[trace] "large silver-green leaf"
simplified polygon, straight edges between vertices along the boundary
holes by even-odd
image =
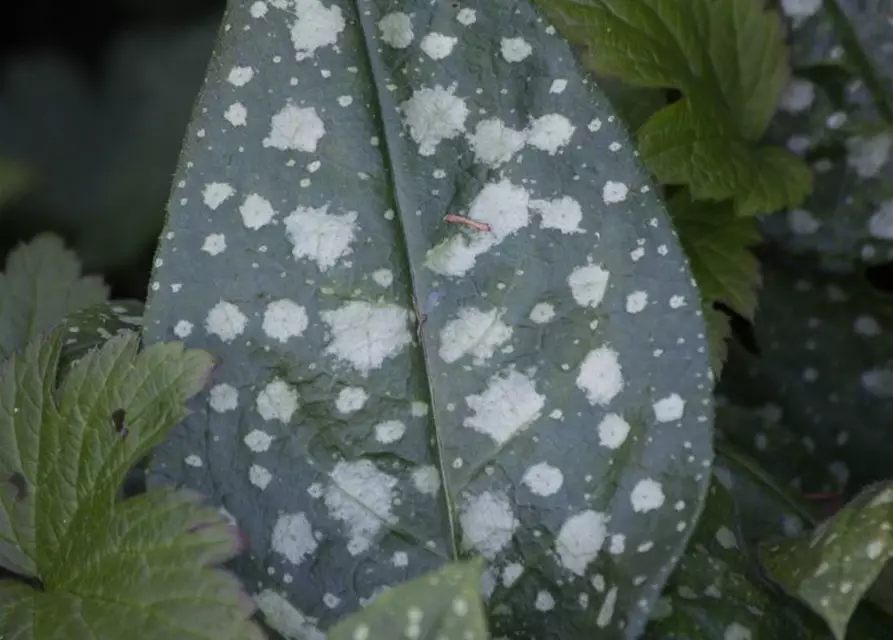
[[[601,93],[586,80],[568,47],[527,1],[497,0],[474,6],[451,3],[324,0],[231,3],[176,178],[143,331],[149,342],[176,337],[211,350],[220,359],[213,386],[154,460],[155,481],[186,484],[213,495],[250,535],[250,550],[233,565],[257,592],[279,594],[302,627],[326,628],[390,587],[470,554],[484,557],[493,634],[513,638],[585,635],[636,638],[699,513],[711,461],[711,384],[699,298],[663,207],[634,156],[631,142]],[[473,224],[444,220],[450,214],[464,214]]]

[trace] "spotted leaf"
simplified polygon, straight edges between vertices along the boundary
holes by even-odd
[[[364,610],[335,625],[326,636],[328,640],[354,640],[358,638],[372,640],[390,640],[399,629],[409,638],[455,640],[485,640],[489,637],[480,589],[482,563],[477,561],[448,565],[436,572],[415,579],[384,594]]]
[[[770,576],[790,593],[800,598],[825,619],[837,640],[841,640],[845,637],[849,620],[860,601],[893,555],[893,540],[890,533],[893,528],[893,487],[885,483],[867,488],[834,516],[815,529],[796,539],[768,542],[761,549],[760,557]]]
[[[804,492],[846,491],[888,478],[892,453],[889,416],[893,406],[893,345],[888,336],[893,318],[884,296],[874,289],[861,275],[828,276],[811,268],[807,262],[766,250],[762,264],[763,281],[758,312],[753,325],[758,354],[750,354],[737,347],[732,349],[718,391],[737,407],[759,410],[771,404],[777,417],[807,447],[814,464],[822,463],[836,479],[831,487],[803,486]]]
[[[61,358],[63,364],[77,360],[92,349],[102,345],[113,336],[123,332],[136,330],[141,326],[144,307],[142,302],[129,300],[117,300],[90,306],[65,316],[64,325],[65,336]]]
[[[878,0],[835,0],[827,2],[788,3],[787,21],[794,73],[780,99],[780,109],[769,131],[769,138],[808,160],[816,176],[814,192],[804,203],[764,220],[763,229],[772,240],[821,263],[830,270],[887,262],[893,255],[893,163],[889,162],[893,136],[893,57],[890,43],[889,3]]]
[[[196,400],[196,413],[156,452],[151,482],[183,484],[213,496],[247,532],[252,546],[233,566],[260,594],[276,594],[296,618],[322,632],[390,587],[470,556],[486,557],[485,589],[493,634],[513,639],[584,632],[606,638],[636,638],[698,515],[711,461],[710,372],[698,295],[667,216],[608,101],[581,70],[569,46],[527,1],[500,0],[468,6],[422,0],[405,3],[303,0],[299,2],[232,2],[178,169],[144,325],[147,343],[178,337],[212,351],[221,362],[209,391]]]

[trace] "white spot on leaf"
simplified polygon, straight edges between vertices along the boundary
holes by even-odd
[[[466,119],[469,112],[464,100],[454,95],[455,87],[445,88],[441,85],[415,90],[412,97],[401,105],[401,109],[405,115],[405,124],[408,128],[413,139],[419,146],[419,153],[423,156],[430,156],[434,154],[439,143],[444,140],[454,138],[464,132]]]
[[[298,565],[315,552],[318,544],[313,534],[311,524],[304,513],[282,514],[277,520],[272,533],[271,546],[273,551],[283,556],[292,564]]]
[[[564,480],[563,475],[559,469],[543,462],[530,466],[525,472],[521,481],[535,494],[544,497],[553,495],[560,490]]]
[[[423,37],[420,45],[423,51],[433,60],[440,60],[449,56],[458,40],[458,38],[444,35],[439,33],[430,33]]]
[[[607,181],[602,190],[602,199],[605,204],[613,204],[625,201],[629,191],[627,185],[621,182],[611,181]]]
[[[247,325],[247,318],[239,309],[236,305],[225,301],[219,301],[207,314],[204,325],[206,331],[210,334],[217,335],[222,341],[226,343],[230,342],[243,333]]]
[[[308,326],[308,317],[304,307],[288,299],[281,299],[268,304],[264,314],[262,328],[268,336],[283,343],[294,337],[300,337]]]
[[[529,316],[530,320],[538,324],[544,324],[550,322],[555,316],[555,309],[551,304],[543,302],[544,303],[539,303],[534,306]]]
[[[406,426],[403,422],[396,420],[390,420],[379,423],[374,426],[376,440],[381,443],[388,444],[396,442],[402,438],[406,431]]]
[[[466,403],[475,414],[464,419],[463,425],[489,436],[500,446],[528,427],[539,418],[545,403],[545,396],[537,393],[533,380],[511,368],[490,378],[487,389],[483,393],[466,397]]]
[[[238,392],[236,388],[226,383],[222,383],[216,385],[210,389],[209,396],[209,402],[212,410],[219,413],[235,410],[238,406]]]
[[[327,487],[325,494],[325,503],[332,517],[346,523],[349,530],[350,539],[347,545],[348,552],[355,556],[369,549],[384,524],[394,525],[397,520],[391,512],[395,496],[394,492],[397,482],[396,478],[382,472],[371,462],[366,459],[353,462],[342,461],[336,464],[331,474],[332,483]]]
[[[326,130],[324,124],[313,107],[299,107],[289,104],[272,116],[269,135],[263,140],[263,147],[272,147],[283,151],[294,150],[311,153],[316,151],[319,140],[325,135]]]
[[[631,429],[630,425],[619,415],[612,413],[605,416],[599,424],[597,428],[600,445],[613,450],[622,446],[625,442]]]
[[[216,210],[221,204],[235,193],[234,187],[226,183],[214,182],[205,185],[202,191],[203,203],[212,210]]]
[[[563,524],[555,541],[555,549],[562,566],[566,569],[579,576],[583,576],[588,566],[597,558],[607,535],[606,527],[609,517],[605,514],[591,510],[587,510],[569,517]]]
[[[671,422],[681,419],[684,413],[685,402],[678,394],[674,393],[652,404],[655,417],[658,422]]]
[[[285,219],[286,234],[293,247],[292,254],[296,259],[305,258],[312,259],[323,273],[336,264],[337,260],[353,252],[350,246],[355,239],[357,228],[357,212],[350,212],[340,215],[327,213],[328,205],[318,208],[300,206]]]
[[[575,128],[565,116],[553,113],[537,118],[531,122],[528,128],[527,140],[528,144],[536,148],[547,152],[551,155],[555,155],[560,150],[569,143],[574,132]]]
[[[300,61],[314,56],[319,48],[336,45],[340,33],[344,30],[346,25],[340,8],[335,4],[327,8],[318,0],[295,0],[294,10],[297,20],[291,27],[291,39],[296,52],[296,60]]]
[[[340,391],[336,401],[336,407],[339,412],[343,414],[348,414],[353,413],[361,409],[368,399],[368,395],[363,388],[356,387],[345,387]]]
[[[661,507],[664,503],[665,499],[662,484],[650,478],[646,478],[639,481],[633,489],[630,495],[630,501],[635,512],[640,513],[644,513],[652,511]]]
[[[276,212],[269,201],[257,193],[247,195],[239,209],[244,226],[249,229],[256,230],[265,226],[271,222],[275,216]]]
[[[479,495],[470,497],[462,505],[460,520],[463,533],[463,548],[467,550],[473,549],[485,557],[492,560],[504,548],[509,544],[519,523],[514,514],[509,500],[505,494],[500,492],[485,492]]]
[[[381,367],[385,359],[394,357],[410,344],[411,336],[408,326],[408,314],[406,310],[395,305],[387,304],[376,305],[362,301],[352,301],[336,310],[320,312],[321,319],[328,325],[331,337],[325,352],[350,365],[364,376]]]
[[[378,22],[378,26],[381,32],[381,36],[383,41],[392,47],[402,49],[408,47],[412,42],[414,35],[410,16],[402,12],[394,12],[385,16]]]
[[[502,38],[501,43],[501,52],[504,59],[508,62],[513,63],[522,61],[532,53],[532,47],[527,41],[520,37]]]
[[[263,390],[257,396],[257,411],[265,421],[277,420],[287,425],[298,407],[298,393],[283,380],[276,378],[265,386]]]
[[[529,207],[541,215],[541,227],[558,230],[565,234],[583,233],[585,231],[578,226],[582,220],[582,207],[576,199],[568,196],[549,200],[533,200],[529,202]]]
[[[582,362],[576,382],[577,387],[585,393],[590,404],[606,405],[621,392],[624,386],[624,381],[617,351],[608,347],[600,347],[590,352]]]
[[[486,313],[474,307],[459,309],[457,318],[446,323],[440,335],[439,355],[446,363],[452,363],[467,354],[472,354],[475,365],[481,365],[487,360],[491,358],[499,347],[512,337],[512,329],[499,319],[506,309],[494,309]]]
[[[473,134],[467,136],[468,142],[475,155],[475,160],[495,168],[511,160],[512,156],[523,148],[526,141],[526,133],[507,126],[498,118],[492,118],[478,122]]]
[[[603,269],[601,265],[594,265],[577,266],[572,272],[567,281],[574,299],[580,306],[592,308],[596,308],[602,301],[606,291],[610,275],[609,271]]]
[[[428,495],[436,495],[441,486],[440,474],[435,466],[427,465],[414,469],[411,475],[413,484],[418,492]]]

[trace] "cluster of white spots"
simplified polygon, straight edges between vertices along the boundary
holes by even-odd
[[[583,216],[581,205],[577,200],[569,196],[549,200],[530,200],[529,207],[541,215],[541,227],[558,230],[565,234],[581,233],[585,231],[579,226]]]
[[[580,306],[592,308],[596,308],[602,301],[606,292],[610,276],[610,272],[606,270],[600,265],[591,264],[576,267],[568,277],[567,281],[574,299]]]
[[[199,456],[194,454],[190,454],[184,458],[185,464],[194,468],[199,468],[203,466],[203,461]]]
[[[605,204],[615,204],[626,200],[629,190],[626,184],[622,182],[608,180],[604,185],[602,191],[602,199]]]
[[[613,617],[617,600],[618,588],[614,585],[607,593],[597,616],[596,623],[600,628],[604,628],[609,625]]]
[[[234,126],[244,126],[247,121],[247,109],[241,102],[235,102],[226,109],[224,113],[224,118]]]
[[[549,303],[543,302],[535,305],[529,315],[530,320],[537,324],[544,324],[550,322],[555,316],[555,308]]]
[[[266,452],[272,444],[273,438],[270,434],[262,430],[254,429],[245,436],[243,440],[247,447],[252,451],[256,453]]]
[[[295,0],[295,6],[294,11],[297,16],[297,20],[291,27],[291,39],[296,52],[296,60],[300,61],[314,56],[319,48],[336,45],[340,33],[344,30],[346,24],[340,8],[335,4],[327,8],[318,0]]]
[[[555,154],[569,143],[576,128],[572,124],[565,116],[552,113],[532,120],[528,127],[527,134],[527,143],[536,148],[548,152],[551,156]]]
[[[889,157],[893,139],[889,134],[883,133],[869,138],[863,137],[848,138],[845,142],[847,150],[847,164],[854,169],[859,177],[864,178],[874,177],[886,163]]]
[[[568,82],[566,79],[555,79],[550,86],[549,92],[552,94],[559,94],[563,93],[567,86]]]
[[[815,233],[821,227],[821,222],[810,212],[804,209],[793,209],[788,212],[787,217],[788,226],[794,234],[801,235],[807,235]]]
[[[274,527],[271,542],[271,547],[273,551],[283,556],[292,564],[298,565],[315,552],[318,544],[309,521],[304,513],[299,512],[280,515]]]
[[[630,500],[633,510],[638,513],[645,513],[660,508],[664,503],[665,497],[661,483],[651,478],[644,478],[637,483],[631,492],[630,496]]]
[[[893,240],[893,200],[889,200],[882,203],[879,208],[870,218],[868,222],[868,231],[874,237],[886,240]]]
[[[606,415],[597,426],[600,445],[613,450],[619,448],[624,444],[630,432],[631,428],[627,421],[617,414],[612,413]]]
[[[412,340],[408,325],[408,312],[403,308],[390,304],[373,304],[363,301],[352,301],[336,310],[324,311],[320,313],[321,318],[328,325],[331,336],[324,353],[333,355],[338,359],[347,363],[364,376],[381,367],[385,359],[396,357]]]
[[[502,38],[501,43],[501,52],[504,59],[508,62],[513,63],[522,61],[532,53],[532,47],[527,41],[520,37]]]
[[[226,200],[232,196],[235,192],[234,188],[227,183],[213,182],[207,184],[203,187],[202,194],[204,204],[211,209],[215,210]]]
[[[648,299],[648,295],[646,291],[639,290],[628,295],[626,301],[626,311],[631,314],[635,314],[644,310],[647,305]]]
[[[524,572],[524,568],[522,564],[518,563],[510,563],[503,568],[501,579],[505,588],[511,587]]]
[[[886,369],[873,369],[863,373],[861,377],[861,383],[864,389],[873,395],[882,398],[889,398],[893,397],[893,371]]]
[[[878,336],[881,332],[881,328],[879,323],[874,317],[867,315],[863,315],[856,318],[854,322],[853,329],[857,334],[867,337]]]
[[[254,596],[254,600],[270,626],[288,638],[301,638],[305,640],[325,640],[325,635],[316,627],[299,611],[289,603],[287,599],[277,592],[271,589],[266,589]]]
[[[298,407],[298,395],[296,390],[283,380],[276,378],[265,386],[263,390],[257,395],[257,409],[262,418],[268,421],[277,420],[287,425]]]
[[[325,124],[318,115],[316,109],[312,107],[298,107],[292,104],[288,104],[271,117],[270,132],[262,143],[264,147],[272,147],[283,151],[293,150],[311,153],[316,151],[319,142],[326,132]]]
[[[388,269],[380,269],[372,272],[372,278],[375,283],[384,288],[390,287],[393,282],[393,273]]]
[[[381,37],[384,42],[392,47],[400,49],[407,48],[413,41],[414,35],[410,16],[402,12],[394,12],[385,16],[378,22],[378,26],[381,32]]]
[[[724,631],[723,640],[752,640],[752,633],[750,629],[737,622],[733,622],[728,625]],[[791,0],[783,0],[783,2],[789,1]]]
[[[323,273],[336,264],[339,259],[351,253],[351,243],[355,240],[357,229],[356,221],[358,216],[357,212],[348,212],[341,215],[328,213],[328,204],[318,208],[300,206],[285,219],[286,234],[293,247],[292,254],[296,259],[310,258]]]
[[[479,495],[467,498],[462,506],[460,520],[463,533],[463,548],[467,550],[475,550],[486,558],[492,560],[504,548],[509,544],[519,523],[514,514],[509,498],[502,492],[485,492]]]
[[[246,228],[254,230],[260,229],[270,223],[274,219],[276,212],[269,201],[265,198],[255,193],[247,195],[239,209],[243,224]]]
[[[498,348],[511,338],[513,330],[499,319],[506,309],[495,309],[485,312],[473,307],[459,309],[458,317],[446,323],[440,335],[439,355],[446,363],[451,363],[468,354],[473,355],[475,365],[480,365],[492,357]]]
[[[562,566],[569,571],[579,576],[583,576],[588,566],[597,558],[607,536],[607,524],[610,517],[605,514],[591,510],[587,510],[569,517],[563,524],[555,541],[555,549]]]
[[[249,480],[251,484],[263,490],[267,487],[272,480],[272,475],[270,471],[261,465],[253,464],[249,470]]]
[[[555,605],[554,597],[547,591],[542,590],[537,593],[534,604],[535,609],[542,612],[551,611]]]
[[[384,444],[389,444],[399,441],[404,435],[406,431],[406,425],[402,422],[398,420],[389,420],[374,425],[375,436],[377,441]]]
[[[462,8],[457,14],[456,18],[458,22],[464,26],[470,26],[476,22],[476,10],[468,8]]]
[[[221,300],[209,310],[204,323],[205,330],[210,334],[216,335],[227,344],[243,333],[247,325],[248,319],[237,306],[229,302]]]
[[[677,393],[673,393],[668,396],[654,403],[652,407],[655,417],[658,422],[669,422],[681,419],[684,413],[685,401]]]
[[[184,339],[191,334],[194,327],[193,323],[185,320],[178,321],[174,327],[174,334],[179,338]]]
[[[345,387],[339,393],[336,399],[336,408],[340,413],[345,414],[353,413],[361,409],[368,399],[368,395],[365,390],[359,387]]]
[[[425,266],[441,275],[458,277],[464,275],[473,268],[478,257],[510,236],[529,224],[529,195],[526,189],[513,184],[505,178],[499,182],[487,184],[475,198],[470,206],[468,218],[491,225],[489,232],[476,232],[470,237],[465,233],[459,232],[427,251]]]
[[[813,103],[815,96],[815,87],[813,83],[807,80],[797,78],[793,78],[782,94],[779,108],[790,113],[794,114],[802,112],[809,108]]]
[[[540,417],[545,403],[545,396],[537,393],[534,382],[530,377],[511,368],[491,377],[486,388],[481,394],[466,396],[466,403],[475,414],[464,418],[463,425],[488,436],[501,446],[518,433],[526,429]]]
[[[440,60],[449,56],[458,41],[458,38],[434,32],[424,36],[420,44],[422,50],[433,60]]]
[[[405,126],[409,129],[411,137],[419,146],[419,153],[423,156],[433,156],[440,141],[454,138],[464,132],[466,119],[469,113],[465,100],[454,95],[456,86],[452,86],[447,89],[440,85],[434,87],[415,90],[411,98],[400,105],[405,117]]]
[[[522,481],[532,493],[544,497],[553,495],[558,492],[563,484],[564,477],[559,469],[545,462],[540,462],[528,468],[522,477]]]
[[[211,409],[216,412],[221,413],[234,410],[238,407],[238,392],[236,388],[226,383],[222,383],[216,385],[210,389],[209,396],[209,401]]]
[[[715,537],[719,545],[725,549],[732,549],[737,547],[737,540],[734,532],[725,526],[720,526],[715,533]]]
[[[238,66],[232,68],[229,73],[227,79],[230,84],[239,87],[243,86],[249,82],[254,76],[254,69],[251,67],[244,67]]]
[[[781,0],[781,7],[786,16],[796,19],[804,19],[816,14],[822,5],[822,0]]]
[[[381,471],[371,462],[365,459],[353,462],[342,461],[337,463],[331,474],[332,483],[327,487],[325,494],[325,503],[332,517],[347,523],[350,539],[347,545],[348,552],[352,555],[357,555],[369,549],[384,523],[395,524],[397,519],[391,512],[395,498],[394,489],[397,484],[397,479]]]
[[[467,136],[470,147],[475,154],[476,161],[484,163],[494,168],[511,160],[512,156],[522,149],[527,140],[527,133],[507,126],[498,118],[484,119],[476,124],[474,133]]]
[[[281,299],[268,304],[265,311],[262,326],[264,332],[270,337],[283,343],[294,337],[300,337],[308,326],[309,320],[304,307],[288,299]]]
[[[412,482],[417,491],[426,495],[436,495],[441,486],[440,476],[437,468],[432,465],[426,465],[415,468],[411,475]]]
[[[589,352],[580,367],[579,373],[575,382],[577,387],[584,392],[590,404],[606,405],[621,392],[624,386],[624,381],[617,351],[609,347],[600,347]]]

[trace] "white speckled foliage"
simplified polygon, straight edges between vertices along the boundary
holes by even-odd
[[[699,297],[663,207],[633,155],[631,142],[600,92],[582,74],[568,46],[526,1],[493,0],[482,4],[328,0],[232,1],[184,149],[154,274],[144,331],[148,342],[177,338],[209,350],[220,359],[212,385],[154,460],[152,482],[185,484],[211,494],[249,536],[250,548],[233,566],[281,624],[323,630],[397,584],[469,555],[486,558],[485,592],[493,635],[514,638],[597,634],[601,638],[637,638],[692,529],[705,492],[712,458],[709,364]]]
[[[781,99],[779,110],[768,135],[810,162],[815,174],[815,191],[802,205],[767,219],[763,226],[768,237],[796,252],[818,255],[826,268],[837,269],[889,261],[893,256],[893,133],[893,48],[890,44],[889,2],[885,0],[839,0],[815,3],[797,12],[792,4],[786,15],[794,74]]]

